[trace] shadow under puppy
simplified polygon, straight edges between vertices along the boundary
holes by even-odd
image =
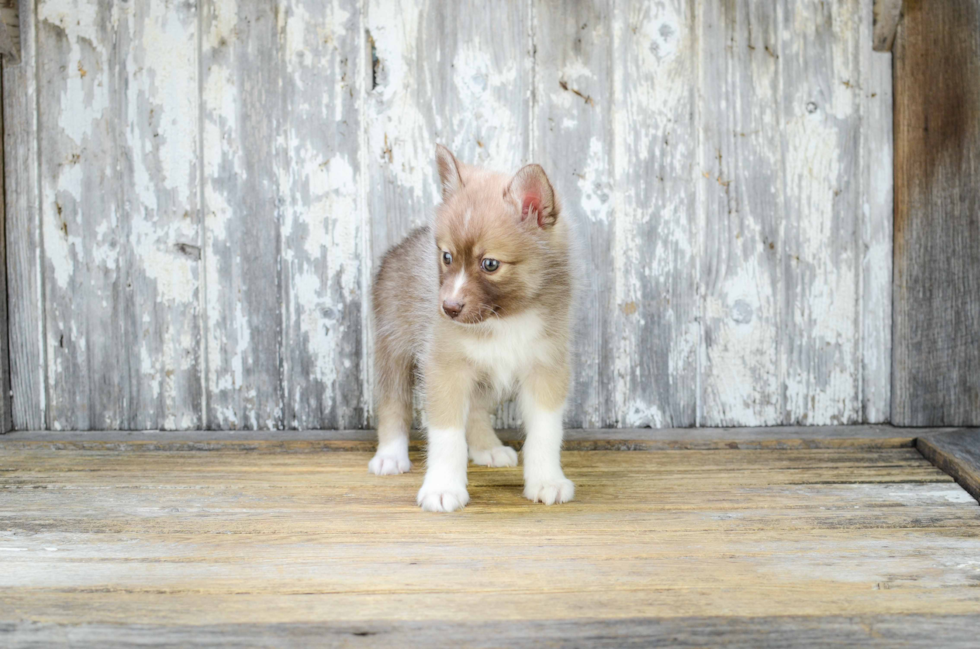
[[[437,161],[444,194],[432,227],[418,228],[385,255],[373,288],[376,340],[376,374],[378,382],[378,449],[368,469],[379,476],[409,471],[408,444],[412,415],[413,379],[421,379],[428,430],[427,471],[416,501],[424,510],[449,512],[467,505],[467,459],[488,466],[517,466],[517,454],[499,440],[492,427],[490,413],[501,399],[517,393],[527,435],[523,446],[525,498],[549,504],[571,501],[575,485],[563,475],[560,460],[563,412],[570,379],[569,351],[571,335],[572,281],[570,251],[571,228],[560,215],[560,204],[542,167],[534,164],[525,166],[512,177],[460,163],[446,147],[437,146]]]

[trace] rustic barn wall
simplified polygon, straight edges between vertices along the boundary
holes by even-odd
[[[582,231],[584,282],[569,425],[585,427],[806,424],[882,422],[890,413],[891,301],[891,58],[871,51],[871,0],[679,0],[651,1],[203,0],[199,2],[36,0],[36,11],[24,16],[23,62],[3,65],[13,419],[16,428],[345,428],[371,425],[372,402],[369,283],[383,250],[428,217],[439,195],[432,148],[444,142],[464,160],[513,170],[531,160],[544,164]],[[516,425],[517,413],[505,403],[497,424]]]

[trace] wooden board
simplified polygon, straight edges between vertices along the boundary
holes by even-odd
[[[876,426],[712,428],[684,429],[571,429],[565,432],[564,450],[695,450],[828,449],[839,448],[862,449],[912,448],[920,438],[937,435],[957,429],[904,428],[880,425]],[[8,449],[20,444],[45,443],[51,448],[138,450],[157,449],[184,450],[262,450],[266,452],[300,452],[373,451],[376,443],[374,430],[330,430],[284,431],[271,441],[266,431],[105,431],[94,433],[87,431],[43,431],[10,433],[2,439]],[[498,431],[500,438],[518,449],[524,439],[522,430],[508,429]],[[421,451],[424,447],[421,433],[414,430],[411,444],[413,449]]]
[[[602,620],[495,622],[408,622],[396,621],[349,623],[324,621],[315,623],[160,626],[131,624],[126,626],[102,624],[73,626],[45,623],[17,623],[0,626],[0,633],[15,647],[45,647],[68,643],[73,647],[139,644],[148,637],[182,647],[270,647],[322,645],[352,647],[441,647],[452,648],[541,647],[571,648],[588,647],[615,649],[667,645],[674,647],[714,647],[723,641],[724,647],[739,648],[834,645],[890,648],[895,646],[932,648],[940,640],[945,648],[974,648],[980,615],[907,615],[841,616],[792,616],[739,618],[723,617],[673,617]]]
[[[703,220],[703,254],[701,258],[702,310],[701,424],[708,426],[734,425],[751,420],[767,426],[784,422],[779,356],[782,212],[783,208],[781,125],[778,55],[781,41],[777,5],[749,0],[734,3],[720,0],[704,3],[700,58],[714,63],[703,68],[700,81],[702,134],[701,141]]]
[[[614,97],[608,90],[615,58],[610,46],[613,28],[612,5],[603,1],[567,3],[553,0],[540,0],[533,3],[534,37],[534,110],[532,159],[547,169],[552,183],[561,198],[564,217],[576,225],[581,249],[576,251],[578,275],[579,303],[587,307],[578,310],[573,374],[567,425],[578,428],[616,426],[619,416],[612,377],[615,368],[616,324],[621,317],[615,302],[615,275],[610,272],[589,272],[585,269],[605,268],[615,253],[614,241],[615,217],[612,158]]]
[[[882,622],[886,637],[905,627],[892,616],[915,615],[929,623],[937,643],[967,618],[978,610],[975,560],[980,552],[980,509],[969,495],[911,448],[760,451],[685,451],[666,453],[570,452],[564,456],[565,471],[578,485],[576,502],[554,507],[536,506],[520,497],[520,469],[470,468],[471,506],[455,516],[423,515],[413,503],[422,472],[381,479],[365,472],[368,453],[291,453],[231,450],[220,452],[55,448],[45,443],[0,443],[0,468],[5,534],[0,540],[0,629],[6,646],[56,632],[94,643],[109,623],[127,637],[180,638],[190,625],[205,625],[210,639],[238,624],[252,625],[254,639],[314,626],[382,633],[389,627],[417,634],[424,623],[452,637],[467,625],[507,624],[571,634],[567,625],[580,620],[609,630],[618,622],[627,634],[667,632],[670,617],[690,643],[702,639],[692,619],[706,618],[706,628],[756,635],[765,631],[744,618],[782,618],[772,633],[784,634],[796,627],[832,634],[827,618]],[[845,625],[847,638],[860,631]]]
[[[317,0],[288,0],[280,8],[281,69],[278,73],[283,111],[283,148],[276,170],[281,186],[281,230],[280,279],[282,298],[282,365],[278,379],[270,379],[270,387],[281,381],[283,404],[282,426],[288,429],[363,427],[365,419],[363,368],[365,302],[361,258],[364,249],[366,213],[362,198],[361,104],[366,80],[363,57],[357,55],[364,44],[364,29],[360,3],[350,0],[327,5]]]
[[[49,428],[129,428],[201,426],[197,343],[200,339],[197,286],[198,258],[197,105],[196,8],[184,5],[172,11],[157,3],[142,3],[132,7],[46,0],[37,4],[38,100],[46,362],[47,382],[52,391],[46,405]]]
[[[280,89],[280,44],[277,5],[259,0],[226,1],[208,0],[202,4],[201,84],[203,195],[203,246],[205,305],[205,418],[207,427],[239,429],[274,429],[282,427],[283,403],[281,374],[282,365],[282,290],[280,268],[280,219],[281,215],[279,165],[282,144],[283,110]]]
[[[15,429],[27,430],[47,428],[44,342],[45,338],[44,299],[42,275],[41,225],[39,199],[37,97],[35,21],[34,11],[25,11],[20,17],[20,23],[27,37],[22,39],[20,63],[2,60],[3,73],[4,171],[5,260],[7,267],[8,330],[12,399],[12,422]]]
[[[6,219],[5,206],[0,202],[0,434],[8,432],[12,427],[12,405],[11,394],[10,355],[8,329],[9,325],[7,297],[6,246]],[[2,160],[0,160],[0,178],[4,177]],[[3,133],[3,119],[0,115],[0,133]],[[0,71],[0,84],[2,84],[2,71]]]
[[[946,432],[917,439],[916,448],[935,465],[950,475],[980,502],[980,429],[947,431]]]
[[[24,16],[24,63],[5,68],[6,166],[13,425],[17,429],[158,428],[283,429],[368,427],[374,423],[369,286],[380,255],[412,228],[428,221],[440,194],[432,157],[435,142],[447,143],[463,160],[511,171],[532,160],[544,163],[582,235],[580,312],[567,423],[573,427],[874,423],[888,420],[891,406],[891,142],[889,57],[871,54],[872,1],[766,3],[680,0],[623,3],[498,0],[488,3],[350,0],[324,5],[303,0],[212,0],[171,13],[163,0],[104,6],[93,0],[42,0]],[[509,402],[496,413],[497,426],[518,427],[520,416]]]
[[[941,3],[907,0],[895,45],[895,187],[893,392],[892,421],[901,425],[980,425],[980,244],[980,1]]]
[[[861,344],[861,420],[865,422],[885,422],[890,420],[891,412],[892,312],[892,253],[894,204],[893,179],[893,124],[892,57],[869,49],[867,24],[874,21],[868,14],[873,10],[865,3],[859,45],[861,76],[861,164],[863,185],[861,210],[860,285],[859,317]]]
[[[609,264],[615,278],[616,354],[611,380],[615,386],[617,425],[663,427],[695,425],[697,419],[698,385],[698,255],[697,198],[695,192],[697,125],[697,27],[693,1],[671,0],[662,3],[628,2],[616,5],[613,16],[613,57],[616,62],[612,82],[613,117],[615,134],[613,163],[616,221],[613,258]]]

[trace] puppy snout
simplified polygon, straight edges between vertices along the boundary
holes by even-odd
[[[443,303],[443,309],[446,314],[450,317],[454,319],[459,316],[462,310],[464,305],[462,303],[450,300],[445,300]]]

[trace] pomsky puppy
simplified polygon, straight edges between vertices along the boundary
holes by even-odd
[[[563,411],[569,385],[572,299],[571,232],[545,171],[538,164],[527,165],[511,177],[458,162],[449,150],[439,145],[436,154],[444,201],[436,210],[433,226],[417,229],[386,253],[373,287],[378,393],[378,449],[368,469],[379,476],[409,471],[408,448],[413,384],[417,378],[423,391],[427,428],[427,469],[417,501],[424,511],[451,512],[467,505],[467,461],[494,467],[517,466],[517,452],[502,444],[492,428],[490,412],[501,399],[517,394],[527,435],[523,446],[525,498],[551,505],[573,500],[574,484],[564,476],[560,462]]]

